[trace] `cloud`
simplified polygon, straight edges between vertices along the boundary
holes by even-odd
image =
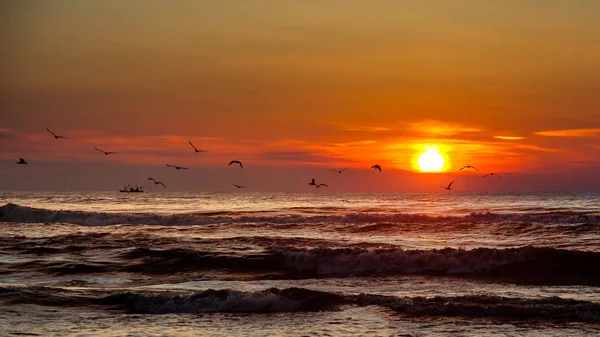
[[[560,152],[564,152],[564,151],[559,149],[547,148],[535,145],[517,145],[517,148],[522,149],[535,151],[544,152],[550,152],[555,153]]]
[[[466,133],[476,133],[484,131],[483,129],[475,127],[466,126],[461,124],[455,123],[446,122],[435,120],[424,120],[422,121],[409,123],[408,129],[414,132],[419,133],[430,135],[434,135],[451,136]]]
[[[263,159],[273,161],[283,161],[306,162],[323,162],[328,160],[328,158],[324,156],[315,154],[311,152],[305,151],[272,151],[270,152],[266,152],[261,155]]]
[[[346,131],[365,132],[375,132],[386,131],[390,131],[393,129],[385,127],[369,126],[353,126],[355,127],[350,127],[343,129]]]
[[[324,123],[334,125],[344,131],[355,132],[377,132],[390,131],[394,130],[393,128],[381,126],[365,125],[360,125],[334,121],[329,121]]]
[[[361,140],[363,141],[358,141],[342,143],[338,143],[334,144],[334,146],[341,147],[350,147],[365,146],[369,146],[378,142],[374,140]]]
[[[16,137],[15,132],[11,130],[7,129],[0,129],[0,140],[2,140],[15,139]]]
[[[580,129],[568,129],[558,130],[544,131],[534,132],[535,135],[553,137],[600,137],[600,128],[582,128]]]
[[[494,136],[494,138],[504,140],[522,140],[527,139],[526,137],[516,136]]]

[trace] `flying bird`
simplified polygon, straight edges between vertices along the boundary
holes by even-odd
[[[311,179],[313,180],[309,183],[307,184],[311,186],[316,186],[317,185],[314,178]]]
[[[349,201],[345,199],[341,199],[340,202],[345,202],[349,204],[350,204],[350,201]]]
[[[371,167],[372,168],[378,170],[381,172],[382,170],[380,166],[381,165],[376,164]]]
[[[318,188],[322,187],[320,186],[328,187],[328,185],[324,184],[319,184],[315,186]]]
[[[340,170],[332,169],[331,170],[331,171],[338,172],[340,174],[344,171],[348,169],[349,168],[345,168]]]
[[[195,147],[190,140],[189,142],[188,140],[189,143],[193,148],[196,153],[201,152],[209,152],[205,150],[200,150]]]
[[[249,188],[249,187],[241,185],[236,185],[238,184],[231,183],[232,185],[239,189],[240,188]]]
[[[241,162],[236,160],[231,160],[233,161],[230,161],[229,165],[235,164],[239,164],[242,169],[243,169],[243,166]]]
[[[56,139],[66,139],[67,137],[57,135],[48,128],[47,127],[47,131],[51,133],[54,137]]]
[[[588,216],[586,215],[582,215],[580,214],[577,219],[586,219],[584,220],[588,221]]]
[[[96,147],[95,148],[96,150],[105,154],[106,155],[112,154],[116,154],[119,152],[110,152],[104,151]]]
[[[469,165],[467,165],[465,166],[460,169],[461,171],[465,169],[471,168],[477,170],[475,171],[479,171],[476,167]]]
[[[26,165],[28,164],[27,161],[26,162],[23,158],[19,158],[19,161],[15,163],[18,164]]]
[[[157,185],[161,185],[166,188],[166,185],[164,183],[157,181],[153,178],[148,178],[148,180],[150,180],[154,182],[156,186]]]
[[[440,187],[447,189],[445,190],[449,190],[453,189],[450,187],[453,185],[454,181],[454,180],[447,185],[449,186],[442,186]]]
[[[184,169],[186,170],[189,168],[179,166],[166,164],[167,167],[172,167],[178,170]]]
[[[483,176],[484,177],[491,176],[495,176],[499,178],[501,177],[497,174],[495,173],[490,173]]]

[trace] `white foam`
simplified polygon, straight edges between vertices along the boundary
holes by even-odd
[[[164,225],[194,225],[232,223],[263,223],[286,224],[353,223],[422,223],[426,224],[480,222],[496,223],[503,222],[560,223],[581,223],[576,214],[561,215],[553,214],[496,214],[488,212],[474,212],[464,216],[437,216],[399,213],[393,214],[365,213],[349,213],[340,215],[306,216],[291,215],[275,216],[229,216],[198,214],[178,214],[168,215],[141,213],[117,213],[53,210],[39,209],[10,203],[0,207],[0,221],[28,223],[65,223],[94,226],[123,224]],[[599,223],[600,219],[592,217],[591,222]]]

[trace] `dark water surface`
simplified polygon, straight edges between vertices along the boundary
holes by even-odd
[[[0,197],[0,291],[0,335],[85,336],[275,336],[352,336],[443,336],[451,334],[470,336],[575,336],[600,334],[600,194],[497,194],[457,193],[347,194],[224,193],[53,193],[1,192]]]

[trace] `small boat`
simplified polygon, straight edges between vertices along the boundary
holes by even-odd
[[[126,193],[142,193],[144,192],[142,187],[137,185],[136,186],[135,188],[126,184],[123,189],[119,190],[119,192]]]

